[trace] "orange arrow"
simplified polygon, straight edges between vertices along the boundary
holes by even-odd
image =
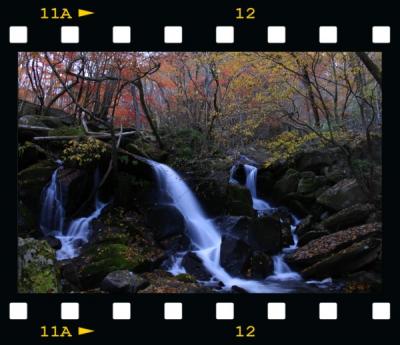
[[[82,335],[94,332],[94,330],[89,329],[81,327],[78,327],[78,335]]]

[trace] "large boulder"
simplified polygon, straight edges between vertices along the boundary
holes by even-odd
[[[263,252],[257,250],[253,251],[251,247],[247,243],[240,239],[227,235],[222,237],[220,257],[220,265],[229,273],[234,276],[238,276],[249,279],[262,279],[273,273],[273,262],[270,256]]]
[[[348,273],[354,272],[361,269],[380,258],[382,248],[381,247],[381,239],[369,238],[359,242],[357,242],[346,248],[325,258],[300,272],[305,279],[312,278],[322,279],[328,277],[336,277]]]
[[[300,177],[299,173],[296,170],[292,169],[288,169],[283,177],[282,177],[277,181],[273,187],[273,196],[277,201],[281,201],[283,199],[289,194],[297,191],[299,181]]]
[[[318,230],[312,230],[307,232],[298,238],[298,246],[301,247],[313,240],[324,236],[326,235],[330,235],[328,231]]]
[[[216,178],[200,178],[193,184],[193,189],[203,208],[207,214],[211,217],[219,215],[224,213],[225,209],[226,193],[226,188],[225,181],[223,182]]]
[[[18,124],[21,125],[29,126],[46,127],[53,129],[59,128],[64,126],[65,124],[61,118],[53,116],[31,115],[24,115],[18,119]]]
[[[17,229],[18,235],[24,237],[28,237],[32,236],[34,237],[40,234],[37,230],[38,228],[38,217],[28,208],[24,204],[20,199],[17,205]]]
[[[101,289],[110,293],[134,293],[141,289],[145,288],[149,285],[148,281],[144,279],[130,271],[126,270],[118,270],[110,273],[106,275],[101,284]]]
[[[210,280],[211,276],[211,275],[206,269],[203,264],[202,260],[194,253],[193,252],[189,252],[183,257],[182,262],[182,266],[185,268],[186,272],[195,277],[197,280],[206,281]]]
[[[233,215],[241,215],[252,216],[254,213],[252,199],[250,192],[246,187],[236,184],[231,184],[227,186],[226,199],[226,210],[228,214]]]
[[[243,274],[245,264],[249,258],[251,253],[251,249],[249,245],[244,241],[234,237],[228,235],[222,236],[220,255],[220,263],[222,267],[224,267],[227,272],[234,276],[239,276]]]
[[[317,202],[329,208],[334,210],[339,211],[343,209],[354,205],[359,203],[363,203],[367,202],[367,198],[365,194],[357,182],[354,178],[347,178],[340,181],[333,186],[328,189],[324,192],[317,198]]]
[[[364,223],[373,211],[374,209],[373,205],[369,204],[356,204],[340,211],[330,216],[322,221],[319,225],[323,228],[333,232],[351,227],[357,225]]]
[[[29,142],[25,142],[25,144],[18,147],[18,172],[40,161],[48,158],[48,154],[43,148],[36,144]]]
[[[18,238],[18,293],[56,293],[61,292],[59,270],[57,266],[55,255],[55,251],[50,247],[46,241],[41,241],[31,238]]]
[[[154,229],[154,238],[159,241],[172,237],[176,235],[180,235],[184,233],[185,229],[185,219],[177,208],[171,205],[162,205],[150,209],[147,214],[147,224]]]
[[[316,176],[314,172],[310,171],[305,171],[300,174],[301,177],[298,184],[297,192],[303,194],[307,194],[312,193],[316,191],[327,183],[327,181],[326,177],[322,176]]]
[[[261,217],[249,218],[244,217],[239,219],[231,231],[233,235],[243,240],[254,250],[260,250],[270,254],[277,254],[282,248],[282,224],[279,219],[272,216],[265,215]]]
[[[310,170],[319,173],[323,167],[333,164],[337,159],[338,153],[339,155],[338,149],[318,149],[316,150],[309,150],[300,152],[295,159],[295,165],[299,171],[303,171]]]
[[[319,238],[312,241],[301,247],[294,253],[286,256],[286,261],[296,268],[303,268],[310,266],[351,245],[354,243],[359,242],[370,237],[380,237],[381,235],[382,223],[371,223],[336,232]]]
[[[127,270],[138,273],[155,269],[164,261],[165,257],[164,252],[156,247],[144,246],[146,245],[138,243],[133,243],[129,245],[122,243],[116,243],[120,239],[114,240],[109,239],[99,243],[91,244],[83,248],[80,256],[72,260],[63,266],[62,273],[64,278],[71,283],[84,289],[98,287],[106,275],[114,271]]]
[[[33,213],[39,214],[41,207],[41,195],[43,190],[46,186],[50,180],[53,173],[57,166],[56,164],[47,160],[43,160],[38,162],[19,172],[17,177],[18,179],[18,193],[19,197],[25,206],[29,208]]]

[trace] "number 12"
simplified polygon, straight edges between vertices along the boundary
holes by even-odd
[[[253,8],[248,8],[244,10],[241,8],[236,8],[237,14],[236,19],[255,19],[255,9]],[[244,15],[243,16],[243,11],[246,14]]]

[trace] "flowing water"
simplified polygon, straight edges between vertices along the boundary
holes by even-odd
[[[171,168],[166,165],[152,161],[149,161],[155,172],[160,189],[164,195],[161,196],[163,200],[169,200],[181,213],[185,219],[188,231],[194,250],[193,250],[202,261],[205,268],[210,272],[214,279],[223,282],[226,290],[228,290],[235,285],[240,287],[249,292],[260,293],[276,293],[293,291],[293,287],[287,285],[286,281],[301,281],[301,277],[295,272],[291,271],[284,261],[284,257],[285,253],[296,248],[297,242],[283,253],[274,257],[274,274],[262,281],[251,280],[247,280],[231,276],[224,269],[220,264],[220,256],[221,234],[211,219],[207,218],[198,201],[190,189],[180,176]],[[252,194],[254,208],[260,212],[273,209],[266,201],[257,198],[256,187],[255,183],[257,170],[255,167],[247,166],[246,171],[247,177],[245,182]],[[173,263],[170,270],[173,274],[177,274],[185,272],[184,268],[181,266],[182,258],[185,253],[178,253],[173,259]],[[298,222],[297,218],[293,218],[295,223],[292,228],[293,233]]]
[[[84,243],[88,242],[91,229],[91,222],[99,216],[106,205],[100,201],[96,195],[94,211],[88,216],[79,218],[72,220],[67,228],[65,227],[64,194],[62,189],[58,181],[58,173],[64,167],[60,166],[53,174],[49,184],[43,193],[43,201],[41,213],[40,227],[44,234],[53,236],[60,240],[61,244],[61,249],[57,250],[56,254],[57,260],[69,259],[75,257],[79,254],[79,247]],[[94,183],[96,189],[99,180],[98,176],[98,172],[96,169]]]

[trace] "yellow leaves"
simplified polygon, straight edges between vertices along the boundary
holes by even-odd
[[[66,162],[77,164],[79,166],[85,166],[93,162],[101,159],[103,155],[107,151],[106,148],[102,142],[92,137],[90,137],[83,141],[70,140],[64,149],[62,155],[62,159]]]

